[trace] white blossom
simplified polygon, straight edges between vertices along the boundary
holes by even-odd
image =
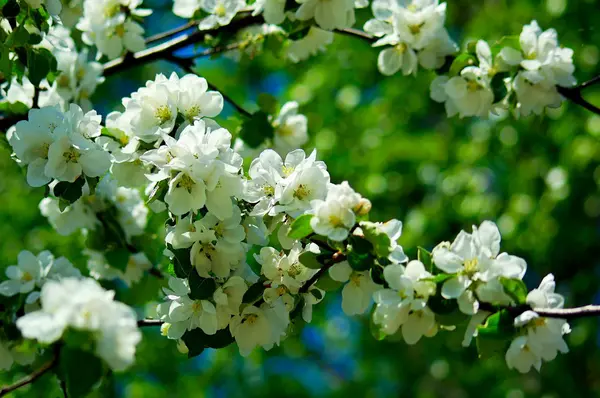
[[[96,343],[96,355],[105,360],[111,369],[118,371],[124,370],[134,362],[135,347],[141,339],[141,334],[138,329],[135,312],[129,307],[122,303],[114,301],[114,292],[104,290],[94,279],[83,279],[65,278],[59,281],[48,281],[41,289],[41,310],[32,312],[25,315],[17,320],[17,326],[25,338],[35,339],[42,343],[49,344],[59,340],[68,328],[91,333]]]
[[[330,31],[336,29],[343,29],[351,27],[355,23],[354,6],[355,8],[354,0],[295,0],[301,4],[295,14],[296,18],[303,21],[307,20],[314,19],[318,26],[323,29]]]
[[[471,315],[477,313],[479,306],[478,298],[487,302],[509,304],[510,300],[505,294],[501,285],[498,280],[499,277],[522,279],[527,267],[524,259],[504,253],[500,253],[500,233],[496,225],[489,221],[485,221],[478,227],[473,226],[473,233],[469,234],[464,231],[460,232],[452,244],[444,242],[435,247],[432,254],[434,264],[443,271],[456,276],[445,281],[442,287],[442,297],[449,299],[457,299],[460,310],[464,313]]]
[[[245,0],[203,0],[200,4],[201,9],[210,14],[200,22],[199,27],[200,30],[206,30],[215,28],[219,26],[223,26],[228,25],[239,11],[246,6]]]
[[[434,313],[427,307],[427,301],[429,297],[435,294],[436,286],[434,282],[430,281],[431,275],[420,261],[413,260],[405,266],[398,264],[392,264],[384,267],[384,277],[391,289],[383,289],[374,293],[374,299],[377,305],[373,317],[375,324],[379,325],[385,334],[392,335],[402,326],[402,335],[407,344],[415,344],[423,335],[432,336],[437,330]]]
[[[150,15],[150,10],[137,8],[143,0],[84,0],[84,9],[83,16],[77,24],[77,29],[82,31],[82,39],[87,45],[96,45],[99,55],[106,55],[110,60],[122,55],[124,51],[136,52],[145,49],[144,28],[133,19]]]
[[[519,332],[519,336],[513,340],[505,356],[508,367],[516,369],[522,373],[526,373],[533,367],[539,372],[543,361],[551,361],[557,356],[558,352],[565,353],[569,351],[563,336],[571,332],[569,325],[564,319],[548,318],[540,317],[534,310],[522,313],[515,320],[515,325]],[[564,299],[561,295],[554,292],[555,284],[553,275],[549,273],[541,282],[539,287],[529,292],[526,303],[535,309],[551,309],[562,308],[564,304]]]
[[[338,185],[331,184],[328,189],[326,200],[315,200],[311,202],[312,210],[314,215],[311,221],[311,226],[315,233],[325,236],[335,241],[344,241],[348,236],[349,230],[354,226],[356,221],[355,210],[359,205],[362,197],[352,189],[346,181]]]
[[[378,290],[381,286],[376,284],[371,278],[368,271],[354,271],[346,260],[335,265],[329,269],[329,274],[333,280],[341,282],[347,282],[342,289],[342,308],[345,314],[350,316],[362,314],[367,311],[372,301],[372,296],[374,292]]]
[[[303,38],[291,42],[287,49],[287,56],[292,62],[297,63],[317,54],[319,52],[325,51],[327,46],[333,42],[334,37],[334,33],[329,31],[317,28],[318,27],[311,26],[307,34]]]

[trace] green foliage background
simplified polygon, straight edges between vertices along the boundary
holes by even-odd
[[[428,88],[432,75],[421,70],[417,77],[383,77],[376,69],[377,50],[355,38],[338,36],[326,53],[298,65],[290,64],[268,52],[253,57],[208,59],[199,62],[198,72],[249,110],[256,109],[256,96],[265,91],[282,100],[298,100],[309,119],[310,142],[305,148],[318,148],[319,158],[326,161],[334,182],[349,181],[355,189],[373,201],[372,221],[398,218],[405,223],[401,242],[410,257],[416,257],[416,245],[432,248],[439,241],[452,239],[459,230],[488,219],[497,221],[503,234],[503,250],[524,257],[529,265],[526,283],[532,289],[546,273],[553,272],[569,307],[599,302],[600,164],[600,117],[569,103],[543,117],[499,121],[447,119],[443,107],[429,99]],[[155,329],[144,330],[144,341],[138,346],[137,363],[129,372],[109,378],[95,396],[152,397],[279,397],[283,396],[386,397],[581,397],[600,396],[600,360],[598,319],[575,320],[567,340],[572,352],[542,366],[542,371],[521,375],[507,369],[503,358],[478,360],[475,348],[461,348],[462,331],[445,332],[410,347],[401,341],[377,341],[370,336],[367,317],[349,319],[341,313],[339,295],[331,294],[316,310],[314,322],[269,352],[258,351],[246,360],[240,357],[235,346],[219,351],[208,350],[199,357],[189,361]],[[562,44],[575,50],[576,75],[581,82],[599,73],[600,11],[596,0],[496,0],[478,1],[458,0],[449,2],[447,23],[451,36],[460,43],[480,38],[490,41],[519,33],[523,25],[536,18],[543,28],[556,28]],[[24,173],[11,158],[8,147],[0,147],[0,269],[15,263],[18,252],[25,249],[37,252],[47,248],[85,268],[82,236],[62,237],[56,234],[36,209],[44,190],[27,187]],[[157,62],[109,78],[92,99],[104,114],[118,106],[119,100],[159,72],[180,71],[167,62]],[[144,3],[156,9],[146,26],[150,34],[185,22],[170,14],[170,2],[155,0]],[[158,297],[159,282],[149,276],[130,291],[119,290],[119,298],[135,306]],[[55,378],[45,375],[38,383],[13,393],[14,397],[61,397]],[[0,375],[0,383],[9,382],[27,373],[28,368],[15,368],[9,373]],[[592,102],[600,105],[600,90],[585,92]],[[369,12],[361,10],[357,26],[361,26]],[[153,254],[163,249],[153,246]]]

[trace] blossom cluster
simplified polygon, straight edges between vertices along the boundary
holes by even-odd
[[[145,49],[144,28],[136,21],[140,18],[145,17],[151,14],[151,10],[138,8],[143,0],[83,0],[83,14],[75,27],[82,32],[82,40],[89,45],[95,45],[98,51],[98,57],[105,55],[110,59],[118,58],[126,51],[135,52]]]
[[[49,281],[42,287],[40,300],[42,309],[28,313],[17,320],[17,326],[25,338],[34,339],[42,343],[49,344],[57,341],[64,336],[68,339],[68,330],[88,333],[95,345],[95,354],[106,362],[111,369],[118,371],[124,370],[133,363],[136,345],[141,339],[141,334],[138,329],[135,311],[126,305],[114,300],[114,292],[104,290],[95,280],[87,278],[64,278],[59,281]]]
[[[518,43],[504,46],[502,42],[491,48],[487,42],[481,40],[476,43],[475,54],[466,58],[467,64],[454,76],[439,75],[431,84],[431,98],[438,102],[444,103],[448,116],[458,115],[462,117],[475,116],[486,117],[492,112],[498,114],[511,109],[519,116],[527,116],[531,114],[542,114],[546,107],[556,108],[564,101],[556,86],[567,87],[575,85],[573,58],[573,50],[559,46],[556,30],[552,29],[542,31],[536,21],[532,21],[529,25],[525,25],[519,37]]]
[[[29,119],[17,123],[12,133],[8,133],[8,140],[12,147],[18,162],[23,165],[27,165],[27,182],[32,186],[37,187],[46,185],[52,180],[72,182],[81,177],[99,177],[105,174],[110,165],[110,156],[94,141],[101,133],[100,123],[102,118],[94,111],[84,112],[78,105],[71,104],[68,111],[62,112],[54,107],[46,107],[39,109],[32,109],[29,113]]]
[[[403,75],[416,74],[419,66],[431,70],[440,68],[445,62],[445,57],[457,53],[458,47],[450,38],[444,26],[446,15],[446,3],[439,4],[439,0],[421,1],[410,1],[402,5],[386,0],[375,0],[372,4],[374,19],[369,20],[364,26],[364,30],[379,38],[372,46],[387,46],[380,53],[378,59],[378,69],[385,75],[392,75],[402,70]]]
[[[29,305],[36,303],[40,296],[40,292],[34,289],[43,287],[46,282],[52,280],[58,280],[69,277],[77,277],[81,276],[80,271],[76,268],[64,257],[55,258],[49,251],[42,251],[37,256],[30,252],[24,250],[19,253],[18,258],[18,264],[8,266],[5,272],[8,279],[0,283],[0,295],[11,297],[18,294],[27,294],[25,301]]]

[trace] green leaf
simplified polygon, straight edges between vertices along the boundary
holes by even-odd
[[[498,73],[492,78],[491,82],[491,86],[494,96],[494,102],[499,102],[505,98],[508,93],[508,89],[504,80],[508,75],[508,73]]]
[[[288,233],[288,237],[294,239],[301,239],[307,236],[313,232],[310,222],[313,216],[309,214],[304,214],[294,220],[291,225]]]
[[[313,285],[324,291],[329,292],[334,291],[340,288],[343,284],[344,283],[333,280],[330,276],[328,272],[325,272],[324,274],[320,276],[316,283]]]
[[[262,298],[265,287],[262,281],[260,281],[249,287],[249,288],[244,295],[243,298],[242,302],[245,303],[253,303]]]
[[[501,47],[510,47],[519,51],[521,51],[520,37],[517,35],[512,35],[508,36],[504,36],[499,40],[495,43]]]
[[[194,300],[204,300],[211,299],[217,287],[216,281],[211,278],[204,278],[198,275],[198,273],[194,271],[195,272],[190,272],[188,279],[189,279],[190,291],[189,297]]]
[[[311,252],[303,252],[299,257],[299,262],[306,267],[312,269],[318,269],[322,268],[324,264],[323,263],[319,261],[319,255],[316,254]]]
[[[278,111],[279,106],[278,101],[275,97],[267,93],[258,94],[257,103],[260,109],[266,113],[271,115],[275,115]]]
[[[478,352],[480,358],[501,357],[503,358],[510,344],[516,333],[513,323],[514,319],[507,310],[503,310],[489,316],[484,325],[478,325],[476,341]]]
[[[289,317],[290,319],[294,319],[300,316],[302,313],[305,301],[304,297],[299,297],[296,302],[295,305],[294,309],[290,312]]]
[[[28,77],[32,84],[37,87],[40,83],[52,70],[52,62],[54,59],[53,55],[48,50],[41,48],[32,48],[28,50],[27,57],[27,64],[29,71]]]
[[[99,182],[99,177],[93,177],[85,176],[85,180],[87,181],[89,189],[90,195],[94,195],[96,190],[96,188]]]
[[[258,263],[258,262],[254,256],[255,254],[259,255],[261,248],[261,246],[256,245],[252,245],[246,254],[246,261],[254,273],[258,276],[260,276],[262,272],[262,267],[260,263]]]
[[[19,25],[16,29],[11,32],[3,46],[10,47],[15,47],[15,51],[17,51],[17,47],[21,48],[28,44],[29,38],[29,33],[23,25]],[[25,64],[25,60],[20,57],[24,56],[22,54],[18,54],[21,62]],[[22,49],[23,51],[26,49]]]
[[[58,198],[64,199],[69,204],[73,203],[79,199],[82,195],[82,188],[85,183],[85,179],[80,177],[73,182],[62,181],[56,184],[53,190],[54,195]]]
[[[146,202],[146,204],[149,204],[155,201],[155,200],[159,200],[163,201],[166,194],[168,190],[168,180],[164,180],[159,182],[153,187],[153,189],[150,193]]]
[[[387,286],[387,282],[384,277],[383,271],[384,267],[376,263],[375,263],[371,269],[370,274],[372,280],[377,284]]]
[[[374,249],[373,244],[363,237],[355,235],[350,235],[349,240],[352,247],[352,251],[359,254],[365,254],[369,253]]]
[[[190,331],[186,331],[182,337],[182,338],[188,349],[188,358],[192,358],[202,353],[205,348],[211,348],[218,349],[223,348],[233,343],[234,339],[231,335],[228,328],[219,330],[213,335],[209,335],[203,332],[199,327]]]
[[[468,66],[477,65],[477,61],[476,57],[472,55],[467,53],[463,53],[456,57],[450,66],[449,75],[451,77],[460,75],[460,73],[464,68]]]
[[[105,257],[108,263],[111,267],[115,268],[124,272],[126,270],[130,257],[130,253],[127,249],[123,248],[116,248],[105,252]]]
[[[192,272],[192,271],[196,272],[193,268],[190,259],[190,249],[174,249],[171,245],[167,245],[167,249],[174,254],[173,261],[175,275],[179,278],[187,278]]]
[[[525,284],[522,280],[518,279],[513,279],[502,277],[500,277],[500,281],[503,287],[504,292],[518,305],[525,304],[527,300],[528,290]]]
[[[360,254],[352,251],[348,253],[347,258],[348,262],[352,268],[357,271],[365,271],[370,269],[374,264],[374,258],[369,254]]]
[[[256,148],[267,139],[272,139],[274,135],[274,129],[269,120],[268,114],[263,111],[258,111],[253,114],[243,122],[241,131],[240,132],[240,136],[247,145],[252,148]]]
[[[69,398],[74,398],[85,397],[102,378],[104,371],[102,361],[94,355],[88,352],[66,346],[63,346],[60,350],[58,376],[65,383]]]
[[[424,264],[426,270],[427,269],[431,273],[434,267],[433,266],[432,253],[422,247],[418,247],[417,250],[417,258],[420,262]]]
[[[310,292],[315,298],[315,299],[319,300],[319,301],[323,299],[324,295],[323,294],[320,290],[316,289],[311,289]]]
[[[427,279],[437,284],[442,284],[449,279],[450,279],[457,276],[454,274],[448,274],[442,273],[444,274],[439,274]]]
[[[4,6],[2,8],[2,16],[6,18],[14,18],[18,15],[20,11],[20,7],[18,2],[16,1],[18,0],[8,0]]]
[[[10,48],[8,47],[1,47],[0,50],[0,74],[1,72],[4,76],[8,76],[11,74],[12,70],[12,62],[10,58]]]
[[[371,222],[361,222],[360,225],[365,237],[373,246],[377,257],[382,257],[387,258],[390,253],[391,241],[388,235],[384,232],[378,229],[375,223]]]

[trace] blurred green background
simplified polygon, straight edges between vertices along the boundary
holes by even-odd
[[[600,210],[600,117],[569,103],[543,117],[501,121],[447,119],[443,107],[429,99],[430,72],[420,70],[416,78],[398,75],[386,78],[375,69],[378,51],[357,39],[338,35],[326,53],[295,66],[267,52],[253,57],[208,59],[199,61],[200,74],[251,111],[258,93],[272,93],[282,102],[296,99],[309,119],[310,148],[317,147],[319,158],[326,162],[334,182],[346,181],[373,202],[372,220],[400,219],[405,223],[401,243],[411,258],[416,256],[416,245],[431,248],[441,240],[452,240],[458,231],[487,219],[497,221],[503,235],[503,250],[525,258],[528,264],[526,283],[532,289],[546,273],[553,273],[569,307],[600,302],[599,222]],[[348,318],[342,314],[339,295],[331,294],[316,309],[313,322],[270,352],[258,351],[246,359],[240,357],[235,346],[218,351],[208,350],[190,361],[155,329],[145,329],[134,368],[107,381],[96,396],[147,397],[392,397],[507,397],[600,397],[600,337],[597,318],[572,321],[573,330],[567,339],[571,352],[524,376],[507,369],[503,359],[479,361],[475,348],[461,348],[462,332],[444,332],[410,347],[400,341],[377,342],[370,335],[367,318]],[[480,38],[490,41],[520,33],[522,26],[537,18],[542,28],[556,28],[561,44],[575,50],[576,75],[580,82],[600,73],[600,11],[597,0],[566,0],[478,1],[458,0],[448,3],[447,27],[457,43]],[[85,268],[81,236],[62,237],[56,234],[36,209],[44,190],[27,187],[24,172],[10,158],[9,149],[0,148],[0,268],[16,263],[17,254],[24,248],[36,252],[47,248]],[[92,99],[102,114],[118,107],[120,99],[159,73],[182,72],[167,62],[156,62],[109,78]],[[155,0],[144,2],[156,11],[145,23],[149,35],[185,23],[170,13],[171,2]],[[128,292],[119,291],[119,298],[134,306],[157,297],[159,283],[150,276]],[[45,376],[33,386],[15,392],[14,397],[61,397],[53,376]],[[0,381],[14,380],[24,369],[14,368],[10,373],[0,375]],[[590,101],[600,105],[600,90],[585,92]],[[361,27],[370,12],[360,10],[357,27]],[[226,106],[225,117],[233,114],[232,107]]]

